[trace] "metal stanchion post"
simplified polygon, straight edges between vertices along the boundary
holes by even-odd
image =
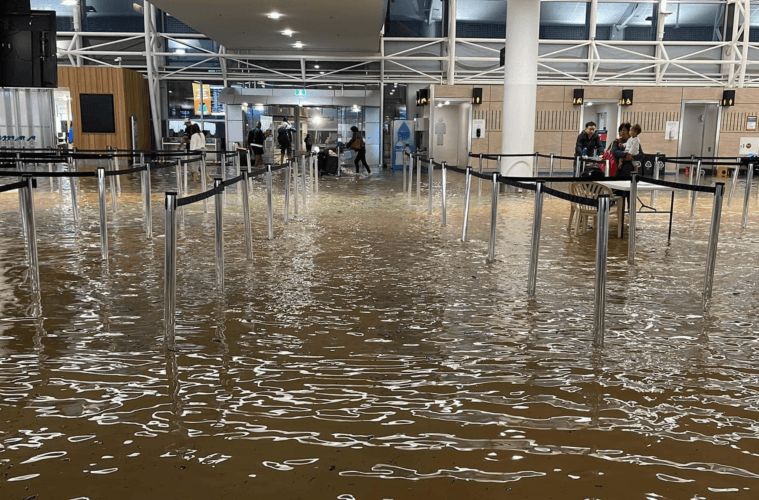
[[[408,203],[411,204],[411,197],[413,181],[413,176],[414,164],[417,160],[415,157],[411,156],[409,161],[408,184]]]
[[[703,300],[702,305],[703,311],[708,311],[709,307],[709,303],[711,299],[716,261],[716,257],[721,219],[722,204],[724,195],[724,183],[715,183],[715,190],[712,216],[710,228],[708,251],[704,287]]]
[[[741,162],[740,164],[740,158],[736,158],[736,163],[734,172],[732,180],[731,187],[728,197],[727,204],[730,208],[733,197],[738,181],[739,174]],[[714,165],[713,168],[717,168]]]
[[[472,167],[468,166],[466,169],[465,180],[465,189],[464,208],[462,230],[462,242],[467,242],[468,225],[468,221],[470,201],[471,183],[472,171]]]
[[[176,187],[177,191],[179,197],[182,197],[184,192],[182,184],[182,175],[181,160],[177,159],[175,166]]]
[[[272,178],[271,167],[270,163],[267,167],[267,177],[266,181],[267,185],[267,208],[268,230],[268,236],[271,241],[274,237],[273,226],[272,195]]]
[[[593,343],[595,347],[603,347],[604,343],[605,329],[606,283],[608,246],[609,204],[609,199],[608,195],[601,195],[598,199],[598,220],[596,254],[596,269],[595,292],[594,317],[594,334]]]
[[[432,216],[432,204],[433,194],[434,172],[434,159],[430,158],[428,165],[428,214]]]
[[[421,165],[422,163],[420,159],[418,159],[417,164],[417,205],[420,204],[421,200],[421,183],[422,167]]]
[[[442,211],[442,226],[445,227],[447,226],[447,185],[446,187],[447,179],[447,164],[444,160],[442,163]]]
[[[695,160],[695,156],[691,154],[691,161],[688,167],[687,166],[688,171],[689,183],[691,185],[693,185],[694,173]],[[688,195],[692,197],[692,192],[691,191]],[[679,165],[678,168],[679,170]]]
[[[315,193],[318,194],[319,190],[319,180],[318,161],[316,157],[312,155],[312,159],[314,176],[314,181]]]
[[[479,166],[478,173],[481,174],[483,173],[483,154],[479,154]],[[478,199],[481,199],[482,193],[482,178],[478,178]]]
[[[117,171],[120,169],[118,153],[118,149],[114,147],[113,152],[114,170]],[[116,175],[115,177],[118,196],[121,196],[122,191],[121,190],[120,176]]]
[[[204,156],[201,156],[200,167],[201,186],[202,192],[207,192],[207,177],[206,164]],[[207,199],[203,201],[203,207],[204,213],[208,213]]]
[[[293,170],[293,186],[294,208],[294,215],[297,217],[299,214],[298,176],[298,171],[297,164],[292,160],[288,160],[288,164],[287,168]],[[338,158],[338,164],[339,162],[339,156]]]
[[[289,221],[290,190],[290,186],[291,170],[288,165],[285,169],[285,181],[284,204],[284,222],[287,224]]]
[[[535,177],[539,176],[539,157],[540,153],[538,152],[535,153],[534,170],[534,175]]]
[[[744,204],[742,218],[742,229],[746,229],[747,224],[750,196],[752,181],[753,176],[754,164],[749,163],[747,172]]]
[[[53,193],[54,191],[54,178],[50,176],[50,192]],[[62,194],[62,178],[59,178],[59,194]],[[53,165],[52,163],[48,163],[48,172],[51,173],[53,172]]]
[[[182,163],[182,159],[178,157],[177,161],[183,180],[183,188],[181,192],[185,194],[189,192],[188,187],[188,166],[186,161]]]
[[[176,268],[177,258],[176,254],[177,238],[177,220],[176,216],[177,204],[177,193],[167,192],[165,200],[166,209],[165,240],[165,264],[164,287],[164,319],[165,329],[164,336],[165,348],[170,350],[174,348],[175,318],[176,296]]]
[[[24,175],[23,178],[27,185],[19,190],[21,194],[25,216],[23,221],[26,226],[25,234],[26,234],[30,281],[32,292],[36,293],[40,291],[39,265],[38,260],[36,232],[36,225],[34,209],[34,194],[33,190],[37,183],[31,175]]]
[[[605,172],[605,177],[609,177],[610,175],[610,160],[608,159],[606,160],[605,161],[605,167],[606,165]]]
[[[100,224],[101,252],[102,259],[107,265],[108,259],[108,239],[107,224],[106,201],[105,170],[102,166],[97,168],[98,190],[99,202]]]
[[[79,217],[77,195],[77,177],[70,177],[69,181],[71,196],[72,209],[72,213],[75,224],[79,224]],[[60,181],[62,184],[62,177]]]
[[[225,288],[224,275],[224,248],[223,225],[223,190],[222,179],[218,178],[214,178],[214,189],[220,190],[214,194],[215,210],[215,251],[216,263],[217,285],[218,291],[223,293]]]
[[[554,153],[551,153],[550,156],[549,174],[549,178],[552,178],[554,174]],[[553,182],[549,183],[549,187],[552,188],[553,186]]]
[[[653,178],[658,180],[660,176],[659,173],[659,153],[658,151],[654,161],[653,170]],[[653,190],[651,193],[651,206],[654,206],[657,198],[657,190]]]
[[[240,185],[242,193],[242,207],[243,211],[245,232],[246,250],[246,257],[248,261],[253,261],[252,231],[249,204],[248,181],[248,177],[249,173],[247,168],[242,170],[243,179]]]
[[[145,164],[146,170],[142,173],[144,176],[145,195],[144,200],[144,209],[146,232],[146,239],[152,239],[152,207],[151,192],[152,188],[151,173],[151,168],[150,164]]]
[[[307,201],[307,191],[308,191],[305,159],[305,155],[301,155],[301,163],[302,177],[303,199],[304,208]]]
[[[116,183],[115,181],[116,175],[112,175],[110,178],[110,184],[109,182],[110,189],[112,210],[114,213],[117,211],[116,188]],[[113,158],[109,158],[109,170],[114,173],[113,162]]]
[[[692,217],[695,213],[696,204],[697,200],[697,191],[692,191],[691,196],[691,209],[690,214]],[[699,184],[702,164],[702,159],[698,159],[697,166],[695,176],[695,185]],[[694,185],[693,179],[690,185]],[[692,165],[691,168],[692,171]]]
[[[403,185],[402,192],[406,192],[406,175],[407,163],[409,159],[408,155],[404,152],[403,154],[402,171],[402,181]]]
[[[528,273],[528,296],[534,296],[536,291],[536,286],[537,272],[539,257],[539,247],[541,231],[543,200],[543,180],[536,183],[536,184],[533,225],[533,229],[531,245],[531,252]]]
[[[497,173],[493,173],[491,203],[491,218],[490,235],[487,260],[491,264],[494,260],[495,247],[498,201],[498,190]]]
[[[629,228],[628,251],[628,261],[630,265],[635,265],[636,240],[637,235],[636,232],[637,204],[637,187],[638,179],[637,175],[634,171],[631,175],[630,202],[629,203]]]

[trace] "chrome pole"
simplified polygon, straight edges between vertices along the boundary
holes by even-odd
[[[550,156],[549,177],[552,178],[554,174],[554,153],[551,153]],[[553,182],[549,183],[549,188],[553,188]],[[550,194],[549,197],[550,199]]]
[[[189,193],[188,186],[188,166],[186,161],[182,162],[181,158],[177,157],[177,162],[183,178],[183,186],[182,193]]]
[[[446,187],[447,179],[447,164],[444,160],[442,163],[442,226],[445,227],[447,226],[447,185]]]
[[[318,162],[316,157],[312,155],[312,160],[314,176],[314,181],[315,193],[318,194],[319,190],[319,179]]]
[[[654,163],[652,174],[653,174],[653,178],[658,180],[660,178],[659,171],[659,165],[658,167],[659,159],[659,153],[657,152]],[[657,198],[657,190],[653,190],[651,193],[651,206],[654,206]]]
[[[113,154],[114,169],[117,173],[120,169],[118,153],[118,149],[114,148],[112,152]],[[116,185],[118,196],[121,196],[122,191],[121,190],[120,175],[115,176]]]
[[[290,188],[290,184],[291,170],[288,165],[285,169],[286,174],[285,175],[285,182],[284,205],[284,222],[287,224],[289,221]]]
[[[467,242],[468,225],[468,221],[470,201],[471,184],[472,170],[472,166],[467,166],[466,170],[465,179],[465,190],[464,209],[462,229],[462,242]]]
[[[181,160],[177,159],[175,166],[176,187],[177,191],[179,197],[182,197],[185,192],[182,185],[182,167]]]
[[[207,175],[205,157],[201,154],[200,162],[200,166],[201,186],[202,192],[207,192]],[[203,207],[204,213],[208,213],[207,198],[203,202]],[[181,195],[181,189],[180,192]]]
[[[695,213],[696,204],[697,200],[697,196],[698,192],[693,190],[691,193],[691,209],[690,214],[692,217]],[[697,166],[695,176],[695,185],[699,184],[702,164],[702,159],[698,159]],[[691,185],[694,185],[694,182],[692,180]]]
[[[249,170],[246,167],[242,172],[243,179],[241,183],[242,195],[242,207],[243,211],[245,232],[246,248],[246,256],[248,261],[253,261],[252,231],[249,204],[248,181]]]
[[[273,224],[272,197],[272,178],[271,167],[270,163],[267,167],[267,176],[266,180],[267,186],[267,208],[268,230],[268,236],[271,241],[274,237]]]
[[[594,334],[593,343],[595,347],[604,347],[605,325],[606,285],[608,247],[609,205],[609,199],[608,195],[601,195],[598,199],[598,220],[596,254],[596,270],[595,293],[594,320]]]
[[[54,191],[54,178],[50,176],[50,192],[53,193]],[[59,178],[59,194],[62,194],[62,178]],[[51,173],[53,172],[53,165],[52,163],[48,163],[48,172]]]
[[[107,264],[108,260],[108,241],[107,224],[106,201],[105,170],[103,167],[98,167],[97,170],[99,203],[100,223],[101,253],[102,260]]]
[[[695,156],[691,154],[691,162],[688,167],[688,171],[689,183],[691,185],[693,185],[694,173],[694,168]],[[693,192],[690,192],[688,196],[692,198]],[[679,167],[678,165],[678,169],[679,171]]]
[[[432,205],[433,193],[434,171],[434,159],[430,158],[428,165],[428,214],[432,216]]]
[[[306,168],[305,155],[301,155],[301,160],[300,165],[301,163],[302,176],[303,181],[302,183],[303,195],[304,207],[307,201],[308,189],[308,185],[307,181]]]
[[[72,209],[72,213],[75,224],[79,224],[79,217],[77,197],[77,177],[70,177],[69,181],[71,196]],[[62,185],[62,178],[60,178],[60,182]]]
[[[410,205],[411,201],[413,179],[414,163],[418,160],[412,156],[410,158],[408,177],[408,202]]]
[[[705,312],[709,310],[709,305],[712,295],[717,250],[721,217],[722,205],[724,193],[724,183],[715,183],[716,190],[714,196],[713,209],[710,229],[708,250],[702,307]]]
[[[165,263],[164,286],[164,323],[165,327],[164,338],[165,349],[174,350],[175,332],[176,285],[177,255],[176,249],[177,245],[177,220],[176,216],[177,204],[177,193],[167,192],[165,200],[166,212],[165,237]]]
[[[736,158],[736,162],[735,169],[733,175],[730,192],[729,193],[727,204],[730,208],[732,200],[738,181],[739,174],[740,168],[740,158]]]
[[[609,177],[610,175],[610,160],[608,159],[606,160],[605,161],[606,166],[605,173],[605,177]]]
[[[536,283],[539,255],[539,251],[542,220],[543,198],[543,190],[544,182],[539,180],[536,184],[533,229],[531,245],[531,251],[528,275],[528,296],[534,296],[536,291]]]
[[[23,204],[23,208],[25,212],[24,222],[26,226],[26,232],[28,258],[31,289],[33,293],[38,293],[40,290],[39,265],[38,258],[36,232],[36,223],[34,209],[34,194],[33,190],[37,183],[31,175],[23,175],[27,185],[19,190],[22,196]]]
[[[535,177],[539,176],[539,152],[536,152],[535,155],[534,168],[534,172],[533,176]]]
[[[478,173],[481,174],[483,173],[483,154],[479,154],[479,166]],[[482,178],[478,178],[478,199],[481,199],[482,193]]]
[[[750,195],[752,184],[754,164],[748,164],[748,169],[746,179],[746,183],[744,205],[742,219],[742,229],[746,229],[747,225],[749,207]]]
[[[145,177],[145,197],[144,201],[145,207],[145,214],[146,236],[147,239],[152,239],[152,207],[151,192],[152,188],[151,173],[151,167],[149,163],[145,165],[146,169],[143,173]]]
[[[214,189],[219,191],[214,194],[215,210],[215,252],[216,262],[217,290],[223,293],[225,288],[224,277],[224,247],[223,224],[223,189],[222,179],[218,178],[214,178]]]
[[[112,210],[114,213],[117,211],[116,188],[116,183],[115,181],[116,175],[112,175],[110,178],[110,184],[109,182],[110,189]],[[114,173],[113,162],[113,156],[109,160],[109,170]]]
[[[417,205],[420,204],[421,200],[421,182],[422,168],[421,164],[423,164],[419,158],[417,161]]]
[[[402,177],[403,187],[402,192],[406,192],[406,175],[407,163],[409,159],[409,158],[405,151],[404,151],[403,155],[402,168]]]
[[[296,217],[299,215],[298,176],[298,170],[296,162],[291,159],[288,162],[288,169],[292,168],[293,172],[293,185],[294,207],[294,214]],[[338,164],[339,162],[339,155],[338,157]]]
[[[631,175],[630,199],[629,206],[629,226],[628,249],[628,262],[631,266],[635,264],[636,240],[637,197],[637,190],[638,176],[634,171]]]
[[[497,173],[493,173],[491,203],[491,216],[490,237],[488,251],[487,261],[491,263],[495,260],[494,258],[495,248],[498,200],[498,190]]]

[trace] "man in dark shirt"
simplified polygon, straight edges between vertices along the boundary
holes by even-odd
[[[592,157],[599,153],[602,148],[599,135],[596,132],[596,124],[592,121],[585,124],[585,130],[579,134],[576,143],[575,156],[585,156]]]

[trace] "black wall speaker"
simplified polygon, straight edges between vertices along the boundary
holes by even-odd
[[[582,105],[584,101],[584,89],[574,89],[573,94],[573,105]]]
[[[735,103],[735,94],[736,94],[735,90],[727,90],[723,91],[722,101],[721,102],[722,106],[733,106]]]
[[[482,103],[483,93],[483,89],[481,88],[473,88],[472,101],[473,104],[480,104]]]

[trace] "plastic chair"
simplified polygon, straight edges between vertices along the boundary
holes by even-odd
[[[618,237],[622,237],[623,224],[624,218],[624,205],[620,197],[615,196],[610,188],[594,182],[576,182],[571,184],[569,192],[573,195],[585,198],[595,199],[604,194],[609,196],[610,205],[616,206],[616,212],[618,220]],[[574,218],[575,234],[579,235],[584,233],[587,226],[588,220],[592,220],[595,228],[598,212],[596,208],[592,208],[578,203],[572,203],[567,230],[571,230]]]

